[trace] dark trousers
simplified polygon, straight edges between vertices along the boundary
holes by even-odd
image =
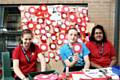
[[[90,69],[97,69],[94,67],[90,66]]]
[[[18,77],[15,77],[15,80],[22,80]]]
[[[79,71],[83,69],[85,67],[83,66],[76,66],[69,68],[69,72],[75,71]],[[65,67],[63,72],[66,72],[66,68]]]

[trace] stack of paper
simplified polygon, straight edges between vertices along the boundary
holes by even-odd
[[[89,77],[84,74],[72,74],[72,79],[75,80],[91,80],[93,79]]]

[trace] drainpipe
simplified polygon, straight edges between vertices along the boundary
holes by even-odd
[[[0,29],[3,28],[3,24],[4,14],[4,6],[0,6]]]
[[[0,64],[2,64],[1,55],[2,50],[3,51],[5,47],[4,48],[3,37],[5,36],[2,36],[3,23],[4,15],[4,6],[0,6]]]
[[[116,50],[117,55],[119,56],[117,58],[119,57],[120,53],[119,53],[119,32],[120,30],[119,30],[119,27],[120,27],[120,0],[116,0],[116,3],[115,4],[116,6],[115,6],[115,29],[114,29],[114,46]],[[118,60],[118,59],[117,59]]]

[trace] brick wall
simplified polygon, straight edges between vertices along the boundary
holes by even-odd
[[[3,4],[38,4],[43,3],[54,4],[52,3],[60,4],[64,4],[62,3],[66,4],[70,4],[74,3],[72,4],[81,3],[88,3],[88,14],[90,17],[91,22],[96,23],[94,24],[99,24],[103,25],[105,29],[109,40],[112,41],[113,44],[114,40],[113,42],[114,38],[114,18],[115,12],[114,14],[115,8],[115,0],[15,0],[17,1],[13,0],[0,0],[0,3]]]
[[[106,0],[102,1],[99,0],[98,2],[92,2],[88,3],[89,16],[91,17],[91,21],[95,23],[103,25],[105,29],[109,40],[111,40],[113,43],[114,37],[114,13],[115,15],[114,10],[114,3],[116,2],[111,2],[110,0]],[[111,35],[113,36],[108,36]]]

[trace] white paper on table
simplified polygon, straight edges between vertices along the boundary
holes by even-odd
[[[92,69],[94,70],[89,70],[88,72],[84,72],[85,74],[93,78],[101,78],[99,77],[105,78],[105,75],[102,73],[98,71],[100,70],[96,69]]]
[[[93,79],[83,74],[72,74],[72,76],[73,80],[77,80],[84,79]]]
[[[99,72],[97,73],[87,73],[85,74],[93,78],[102,78],[100,77],[105,78],[105,74],[104,76],[103,74]]]

